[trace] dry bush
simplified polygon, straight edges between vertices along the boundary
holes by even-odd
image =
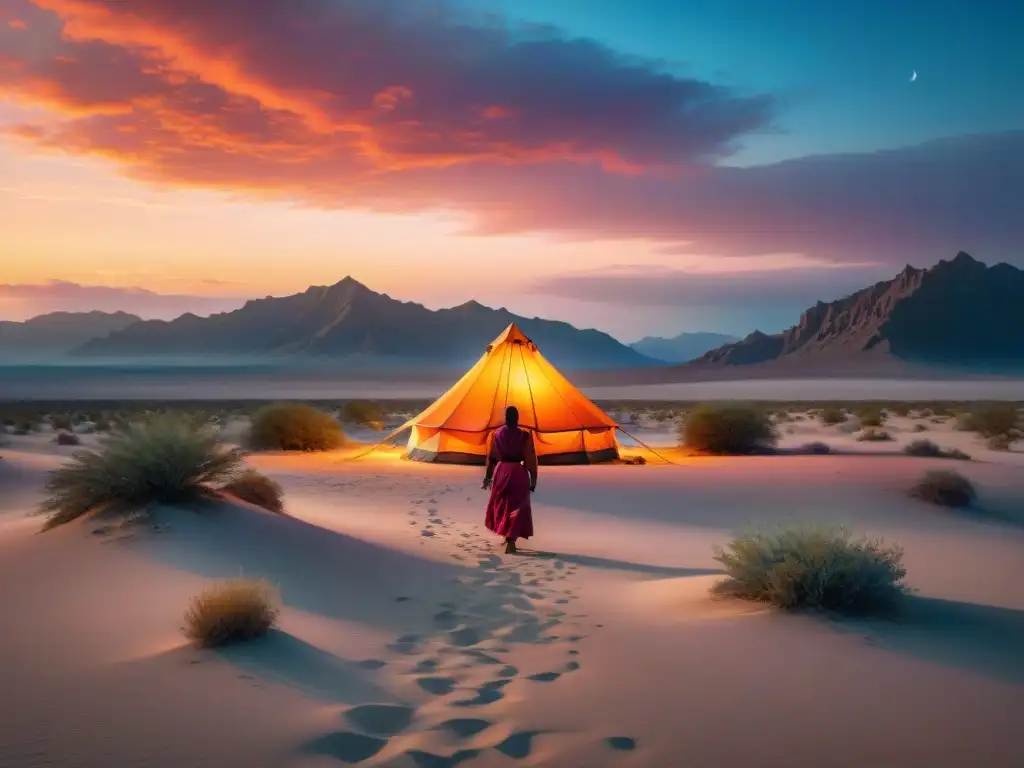
[[[253,417],[247,440],[252,448],[263,450],[303,451],[307,452],[337,449],[345,444],[345,436],[338,422],[325,413],[308,405],[295,403],[280,403],[263,407]]]
[[[50,473],[46,486],[48,495],[40,510],[47,518],[43,529],[50,529],[94,511],[127,512],[138,510],[153,502],[170,504],[190,501],[210,491],[214,485],[228,480],[240,470],[243,459],[241,452],[224,448],[210,432],[172,417],[164,417],[130,427],[126,432],[106,439],[98,450],[75,453],[70,463]]]
[[[802,446],[799,450],[800,453],[811,455],[827,455],[832,453],[831,447],[825,443],[821,442],[812,442]]]
[[[54,430],[59,430],[68,431],[72,429],[74,421],[70,415],[61,414],[59,415],[52,416],[50,422]]]
[[[716,548],[715,559],[724,566],[728,578],[712,589],[717,594],[764,602],[786,609],[818,609],[845,613],[862,614],[884,611],[893,607],[909,590],[902,584],[907,572],[902,564],[903,550],[895,546],[885,546],[882,541],[864,538],[856,539],[844,528],[786,528],[773,533],[754,532],[742,535],[733,540],[724,548]]]
[[[894,439],[888,431],[873,428],[869,428],[864,430],[857,438],[858,441],[865,442],[886,442],[891,441]]]
[[[881,408],[874,406],[865,406],[857,411],[857,415],[859,423],[862,427],[881,427],[885,418],[885,414]]]
[[[968,479],[957,473],[949,470],[928,470],[912,488],[910,492],[912,496],[927,502],[948,507],[965,507],[970,505],[976,497],[976,491],[973,485]]]
[[[266,580],[244,579],[239,578],[223,582],[210,588],[193,598],[184,616],[183,634],[200,647],[213,648],[263,637],[275,625],[279,615],[279,597],[276,588]]]
[[[990,404],[976,407],[970,411],[957,415],[957,429],[964,431],[974,431],[988,438],[1009,434],[1016,430],[1020,422],[1018,410],[1015,404]]]
[[[998,451],[1009,451],[1012,445],[1017,439],[1014,435],[1008,434],[1001,434],[992,436],[987,439],[986,444],[989,450]]]
[[[637,455],[635,456],[628,456],[622,459],[622,463],[628,465],[645,465],[648,463],[646,458],[642,455]]]
[[[932,441],[923,439],[913,441],[904,448],[904,453],[909,456],[929,458],[943,458],[967,460],[971,457],[958,449],[944,449]]]
[[[927,426],[922,424],[915,424],[912,431],[918,433],[922,432],[927,431]]]
[[[61,446],[75,446],[80,445],[81,441],[78,435],[64,431],[58,431],[54,439],[54,442]]]
[[[223,486],[222,491],[273,513],[282,514],[284,510],[283,503],[283,490],[279,484],[256,470],[248,469]]]
[[[764,412],[750,407],[735,405],[705,404],[694,409],[687,417],[681,428],[681,438],[684,445],[694,450],[721,455],[738,455],[764,452],[775,444],[777,437],[770,420]]]
[[[341,418],[344,422],[380,431],[384,428],[384,413],[381,407],[376,403],[367,401],[355,400],[346,402],[342,410]]]
[[[842,423],[847,420],[845,412],[838,408],[833,407],[829,407],[822,410],[820,418],[823,424],[831,426]]]

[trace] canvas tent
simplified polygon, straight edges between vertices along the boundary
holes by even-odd
[[[513,405],[519,409],[521,427],[533,433],[540,464],[584,464],[618,459],[615,422],[580,392],[543,357],[531,340],[512,323],[492,343],[480,359],[457,383],[430,406],[403,426],[411,429],[407,450],[408,457],[417,461],[465,464],[484,464],[488,435],[503,424],[506,406]]]

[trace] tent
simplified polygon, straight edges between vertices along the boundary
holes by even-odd
[[[617,424],[578,390],[543,357],[533,342],[511,323],[488,347],[483,356],[456,384],[425,410],[405,424],[401,429],[412,427],[406,455],[416,461],[463,464],[484,464],[488,435],[503,424],[506,406],[515,405],[520,411],[520,427],[533,432],[539,464],[588,464],[618,459]]]

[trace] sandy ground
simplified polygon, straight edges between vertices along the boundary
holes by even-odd
[[[982,489],[978,509],[957,514],[909,500],[904,491],[923,469],[950,463],[893,456],[847,456],[690,459],[674,465],[543,468],[534,511],[539,535],[521,557],[505,557],[483,527],[479,469],[413,464],[385,454],[352,462],[333,456],[253,456],[250,462],[284,484],[289,518],[245,507],[156,511],[153,522],[123,535],[97,535],[89,522],[37,535],[39,520],[25,514],[39,499],[46,473],[72,452],[36,436],[11,439],[0,453],[0,766],[46,766],[396,766],[554,766],[569,768],[704,766],[990,766],[1024,766],[1020,713],[1024,703],[1024,475],[1011,463],[955,462]],[[836,622],[711,600],[706,588],[719,577],[711,549],[738,528],[789,521],[837,522],[903,544],[914,596],[899,622]],[[279,585],[285,606],[278,631],[264,640],[225,652],[195,651],[178,630],[188,599],[213,579],[239,575],[265,576]]]

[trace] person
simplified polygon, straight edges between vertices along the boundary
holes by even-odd
[[[530,496],[536,490],[538,463],[532,433],[519,428],[519,413],[516,407],[510,405],[505,412],[505,425],[496,430],[488,440],[485,476],[482,488],[490,491],[485,522],[487,529],[505,538],[506,554],[516,554],[516,540],[533,536],[533,526]]]

